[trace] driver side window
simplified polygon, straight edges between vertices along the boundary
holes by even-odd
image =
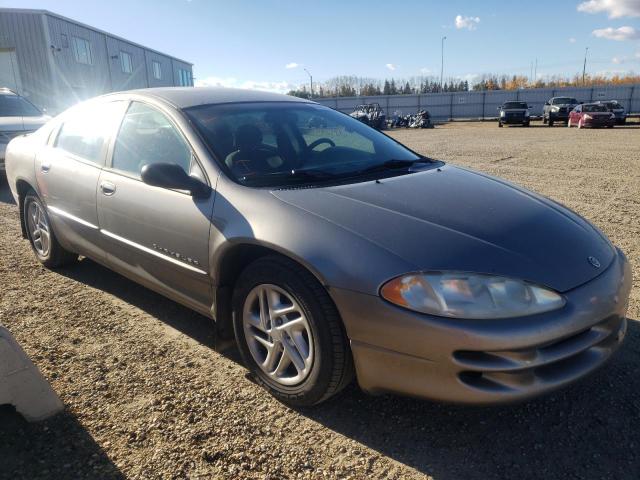
[[[132,102],[124,117],[115,143],[112,162],[112,168],[139,177],[143,166],[154,163],[172,163],[180,166],[189,174],[192,158],[191,150],[180,133],[164,114],[154,108],[140,102]]]

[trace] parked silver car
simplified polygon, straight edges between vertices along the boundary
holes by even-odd
[[[17,136],[31,133],[46,123],[50,118],[44,114],[36,107],[23,97],[11,90],[6,88],[0,88],[0,171],[5,171],[5,155],[6,147],[10,140]]]
[[[631,283],[630,269],[623,253],[589,222],[556,203],[501,180],[422,156],[351,117],[306,100],[255,91],[201,88],[165,88],[106,95],[73,108],[30,136],[11,141],[7,156],[8,181],[20,210],[23,231],[39,260],[48,267],[61,267],[84,255],[215,320],[218,336],[234,336],[245,363],[260,383],[281,400],[294,405],[312,405],[332,397],[355,376],[366,392],[393,392],[439,400],[480,404],[521,400],[564,386],[602,365],[622,342],[626,329],[625,315]]]

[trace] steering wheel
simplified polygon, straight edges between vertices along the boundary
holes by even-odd
[[[317,146],[322,144],[325,143],[329,144],[332,148],[336,146],[334,142],[331,139],[327,138],[319,138],[307,146],[307,150],[312,150],[317,147]]]

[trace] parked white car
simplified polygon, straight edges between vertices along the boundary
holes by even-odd
[[[0,88],[0,171],[5,171],[5,153],[7,145],[10,140],[20,135],[31,133],[39,128],[51,118],[42,112],[35,106],[23,97],[10,89]]]

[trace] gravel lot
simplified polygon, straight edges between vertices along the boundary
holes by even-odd
[[[50,272],[38,265],[26,241],[20,238],[17,209],[12,204],[4,178],[0,178],[0,321],[12,331],[67,405],[65,413],[39,424],[26,424],[9,408],[0,408],[0,477],[14,479],[58,478],[416,478],[453,479],[534,478],[583,479],[587,478],[640,479],[640,327],[640,171],[640,124],[609,130],[581,130],[562,128],[499,128],[493,123],[448,124],[433,130],[392,132],[393,136],[424,154],[498,175],[564,203],[597,224],[631,258],[635,279],[629,313],[631,319],[627,342],[606,369],[568,389],[528,403],[505,407],[477,408],[451,406],[397,397],[370,397],[353,385],[337,398],[315,409],[295,411],[278,403],[248,379],[234,352],[223,354],[214,352],[210,321],[87,260],[65,270]]]

